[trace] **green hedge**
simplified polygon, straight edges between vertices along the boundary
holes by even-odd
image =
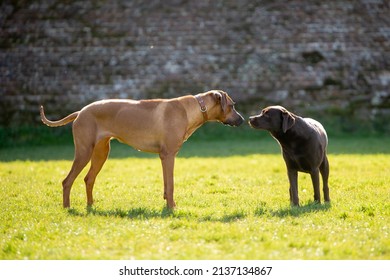
[[[24,146],[61,145],[73,143],[71,125],[68,125],[63,127],[51,128],[44,125],[32,126],[0,127],[0,149],[9,147]],[[320,116],[314,117],[324,125],[330,137],[359,136],[359,137],[372,136],[379,136],[390,135],[390,131],[389,122],[384,121],[380,122],[376,121],[355,121],[345,116],[336,116],[328,117]],[[267,133],[263,131],[253,130],[246,122],[238,128],[234,128],[215,123],[207,123],[196,131],[191,137],[191,141],[208,141],[230,139],[256,139],[265,137],[269,137]]]

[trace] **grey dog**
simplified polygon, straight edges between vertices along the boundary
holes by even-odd
[[[271,106],[262,110],[260,114],[250,117],[249,123],[253,128],[267,130],[277,140],[281,147],[284,160],[286,164],[290,186],[290,201],[292,205],[299,205],[298,188],[298,171],[310,173],[314,190],[314,200],[319,203],[321,202],[319,173],[321,173],[323,181],[323,188],[324,198],[326,202],[330,201],[328,184],[329,170],[329,163],[326,153],[328,142],[327,134],[323,126],[317,121],[313,119],[300,117],[292,113],[280,106]]]

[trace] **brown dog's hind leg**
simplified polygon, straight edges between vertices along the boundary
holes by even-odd
[[[94,147],[95,137],[96,134],[93,126],[88,126],[88,123],[83,125],[83,120],[77,119],[73,124],[73,135],[75,150],[75,154],[73,163],[70,171],[66,178],[62,181],[63,189],[63,207],[66,208],[70,207],[70,194],[71,188],[76,178],[91,159],[92,153]]]
[[[73,183],[76,178],[87,164],[89,162],[92,152],[92,146],[91,148],[83,149],[79,149],[75,146],[75,157],[73,162],[72,167],[69,173],[62,183],[63,187],[63,207],[65,208],[69,208],[70,206],[70,193]]]
[[[322,176],[323,184],[323,188],[324,198],[325,202],[330,202],[329,189],[328,185],[329,169],[329,164],[326,154],[322,163],[321,162],[320,171]]]
[[[94,148],[91,159],[91,165],[89,171],[84,179],[86,186],[87,201],[87,205],[90,206],[93,204],[93,189],[96,177],[101,170],[104,164],[108,157],[110,149],[110,139],[109,138],[101,140]]]

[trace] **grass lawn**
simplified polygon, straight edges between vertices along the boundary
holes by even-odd
[[[380,138],[341,138],[331,139],[329,148],[331,204],[313,205],[313,191],[309,174],[299,173],[299,193],[302,206],[290,208],[286,170],[277,143],[267,135],[256,140],[252,139],[214,141],[197,140],[186,142],[176,161],[175,170],[175,198],[178,208],[173,211],[167,210],[162,196],[163,190],[161,165],[158,156],[137,152],[124,145],[114,143],[110,157],[97,179],[94,191],[95,205],[87,210],[84,182],[85,170],[75,182],[71,195],[72,208],[68,210],[62,209],[62,189],[60,185],[70,168],[73,155],[73,146],[23,147],[0,150],[0,259],[284,259],[390,259],[390,139]]]

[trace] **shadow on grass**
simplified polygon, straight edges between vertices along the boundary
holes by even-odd
[[[83,217],[89,216],[89,215],[105,217],[114,217],[127,219],[140,220],[146,220],[156,218],[171,218],[182,219],[180,218],[189,219],[194,219],[200,222],[211,222],[232,223],[237,221],[246,217],[247,215],[241,211],[234,212],[229,214],[226,214],[221,217],[214,217],[209,215],[204,217],[198,217],[189,212],[178,210],[172,210],[165,206],[160,210],[150,209],[142,207],[134,208],[127,210],[120,209],[106,210],[100,210],[93,207],[87,207],[85,212],[81,212],[74,208],[68,209],[68,214],[72,216]]]
[[[271,211],[270,214],[273,216],[279,217],[281,218],[289,216],[297,217],[305,214],[318,212],[327,211],[331,208],[331,203],[320,204],[313,202],[309,202],[308,204],[301,206],[297,207],[295,206],[283,208],[275,211]]]
[[[167,218],[196,220],[201,223],[208,222],[233,223],[246,218],[248,215],[242,211],[236,211],[232,213],[227,213],[220,217],[216,217],[212,215],[200,216],[195,215],[192,213],[180,210],[172,210],[165,206],[160,210],[154,209],[150,209],[143,207],[134,208],[127,210],[120,209],[104,210],[100,210],[93,207],[87,207],[85,212],[80,212],[79,210],[72,208],[67,211],[72,216],[84,217],[89,216],[113,217],[137,220],[147,220],[156,218],[163,219]],[[260,217],[265,215],[282,218],[287,217],[298,217],[302,215],[313,213],[328,211],[331,207],[331,203],[319,204],[314,202],[310,202],[300,207],[286,207],[275,210],[268,208],[265,203],[261,203],[254,211],[254,216]]]
[[[245,218],[247,216],[244,212],[238,211],[230,214],[226,214],[221,217],[213,217],[209,215],[201,218],[200,217],[199,222],[213,222],[230,223],[238,221]]]
[[[143,207],[134,208],[127,210],[120,209],[104,210],[100,210],[93,207],[87,207],[85,213],[73,208],[68,209],[68,213],[73,216],[85,217],[89,215],[105,217],[114,217],[138,220],[146,220],[156,218],[174,218],[179,219],[183,218],[188,219],[194,219],[200,222],[211,222],[232,223],[244,219],[249,215],[242,211],[234,211],[236,212],[226,214],[220,217],[216,217],[211,215],[201,216],[197,216],[192,213],[176,209],[173,210],[165,206],[160,210],[154,209],[150,209]],[[268,207],[264,201],[254,210],[254,216],[260,217],[265,215],[282,218],[290,216],[291,217],[298,217],[307,214],[328,211],[331,207],[331,203],[319,204],[315,202],[309,202],[301,207],[291,206],[281,208],[277,210],[273,210]]]
[[[278,217],[281,218],[290,216],[293,217],[298,217],[305,214],[311,213],[315,213],[324,211],[328,211],[331,207],[331,203],[319,204],[315,202],[309,202],[302,206],[296,207],[298,206],[290,206],[278,209],[279,210],[273,210],[268,207],[267,206],[266,202],[260,202],[254,212],[254,216],[258,216],[259,217],[267,215],[274,217]]]
[[[116,209],[110,210],[102,210],[96,209],[92,207],[87,207],[86,212],[81,212],[76,209],[72,208],[68,210],[68,213],[73,216],[80,216],[82,217],[90,215],[106,217],[114,217],[134,219],[145,220],[153,218],[165,218],[174,216],[174,211],[166,207],[162,207],[161,211],[149,209],[142,207],[137,208],[133,208],[129,210]]]

